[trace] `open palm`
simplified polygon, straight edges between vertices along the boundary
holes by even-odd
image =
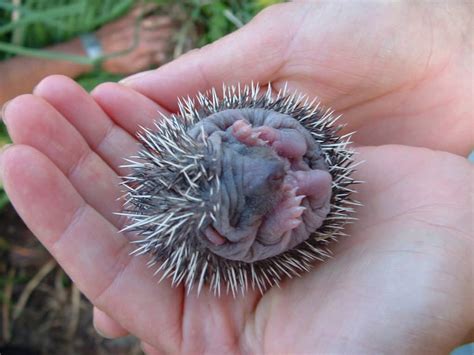
[[[327,9],[298,4],[285,4],[285,19],[278,18],[280,6],[269,10],[247,27],[218,43],[144,76],[132,78],[125,85],[103,84],[90,96],[69,79],[53,75],[39,84],[34,95],[21,96],[9,103],[4,113],[5,120],[15,145],[1,154],[1,170],[6,190],[20,215],[96,307],[96,323],[117,333],[129,331],[148,343],[149,352],[225,353],[229,352],[270,353],[380,353],[395,349],[399,352],[446,352],[462,341],[473,325],[472,258],[473,252],[471,190],[473,168],[462,158],[450,153],[386,143],[402,143],[459,153],[468,150],[470,115],[468,100],[441,82],[434,83],[420,74],[420,63],[409,61],[399,68],[409,68],[410,93],[394,90],[393,81],[403,80],[385,67],[388,77],[375,82],[355,65],[347,67],[342,57],[338,70],[313,61],[313,53],[304,53],[315,29],[297,31],[297,35],[287,35],[292,24],[305,22],[297,17],[300,10],[306,18]],[[358,147],[359,158],[366,161],[358,170],[357,177],[367,182],[360,186],[357,198],[365,205],[358,210],[359,221],[347,228],[350,236],[333,247],[335,256],[299,279],[289,280],[262,296],[255,292],[234,299],[230,296],[218,298],[206,293],[186,295],[182,288],[171,288],[167,280],[157,285],[144,258],[128,256],[133,247],[117,232],[125,222],[112,213],[121,209],[119,179],[126,171],[117,167],[138,148],[133,135],[138,125],[150,126],[157,110],[174,110],[175,97],[216,85],[251,80],[264,82],[273,81],[277,87],[287,80],[290,87],[314,94],[346,113],[348,129],[359,128],[358,145],[380,145],[376,147]],[[418,108],[407,97],[427,96],[430,88],[449,93],[450,100],[440,100],[436,110],[422,101]],[[266,35],[265,48],[259,48],[251,38],[252,32],[265,33],[268,26],[282,25],[286,22],[279,42]],[[281,38],[299,57],[289,57],[277,65],[273,54],[281,50]],[[450,139],[438,141],[432,137],[444,134],[448,119],[457,127]],[[437,113],[451,110],[453,102],[462,107],[449,117]],[[352,80],[351,87],[344,92],[340,79],[347,77]],[[398,107],[402,96],[405,106],[416,112],[412,116]],[[435,131],[421,128],[428,123],[435,123]],[[339,75],[323,79],[321,73],[335,73]],[[254,45],[254,51],[233,52]],[[273,62],[263,66],[265,55]],[[445,78],[446,85],[459,86]],[[389,116],[396,106],[397,117]],[[424,83],[417,86],[415,76]]]

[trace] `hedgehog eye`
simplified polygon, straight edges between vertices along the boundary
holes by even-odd
[[[283,182],[285,175],[286,174],[282,171],[278,171],[278,172],[273,173],[268,176],[267,180],[269,184],[272,188],[278,188]]]
[[[274,173],[269,176],[268,179],[271,182],[278,182],[282,181],[285,175],[283,172],[276,172],[278,173]]]

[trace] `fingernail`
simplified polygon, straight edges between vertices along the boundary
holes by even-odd
[[[107,339],[111,339],[110,337],[101,332],[98,328],[94,327],[95,331],[103,338]]]
[[[134,74],[123,79],[119,81],[119,84],[127,85],[138,79],[148,75],[155,71],[155,69],[153,69],[151,70],[145,71]]]
[[[9,100],[5,102],[2,107],[0,115],[0,120],[4,122],[5,123],[6,123],[5,116],[6,109],[7,105],[12,101],[10,100]]]

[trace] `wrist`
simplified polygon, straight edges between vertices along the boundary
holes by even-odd
[[[79,36],[83,49],[87,55],[87,57],[95,62],[95,64],[99,64],[101,59],[103,55],[103,51],[102,46],[97,36],[93,33],[86,33]]]

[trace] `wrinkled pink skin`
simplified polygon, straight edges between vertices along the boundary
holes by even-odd
[[[296,120],[284,115],[267,111],[263,113],[265,118],[255,124],[251,124],[252,113],[243,115],[237,110],[228,110],[216,118],[221,126],[221,130],[208,130],[209,138],[221,151],[237,149],[238,153],[231,153],[230,158],[222,154],[222,170],[233,172],[230,180],[222,175],[223,187],[226,198],[221,201],[222,216],[217,216],[218,222],[212,223],[203,230],[205,242],[210,250],[224,258],[248,262],[257,261],[283,253],[304,241],[322,225],[330,209],[331,189],[332,178],[325,168],[312,169],[304,159],[310,149],[314,153],[320,149],[308,133]],[[248,198],[251,194],[258,194],[258,203]],[[234,216],[240,212],[240,219]],[[263,109],[257,113],[262,114]]]
[[[323,170],[295,171],[287,169],[283,184],[280,188],[283,193],[282,199],[266,217],[263,221],[259,232],[263,234],[268,234],[276,236],[281,236],[286,234],[297,227],[302,223],[302,216],[306,208],[300,204],[304,198],[308,198],[311,202],[317,206],[325,203],[330,196],[331,182],[331,175]],[[301,159],[308,149],[304,139],[298,131],[284,132],[274,128],[266,126],[255,128],[242,119],[235,122],[232,126],[232,132],[238,141],[248,146],[270,146],[278,155],[284,159]]]

